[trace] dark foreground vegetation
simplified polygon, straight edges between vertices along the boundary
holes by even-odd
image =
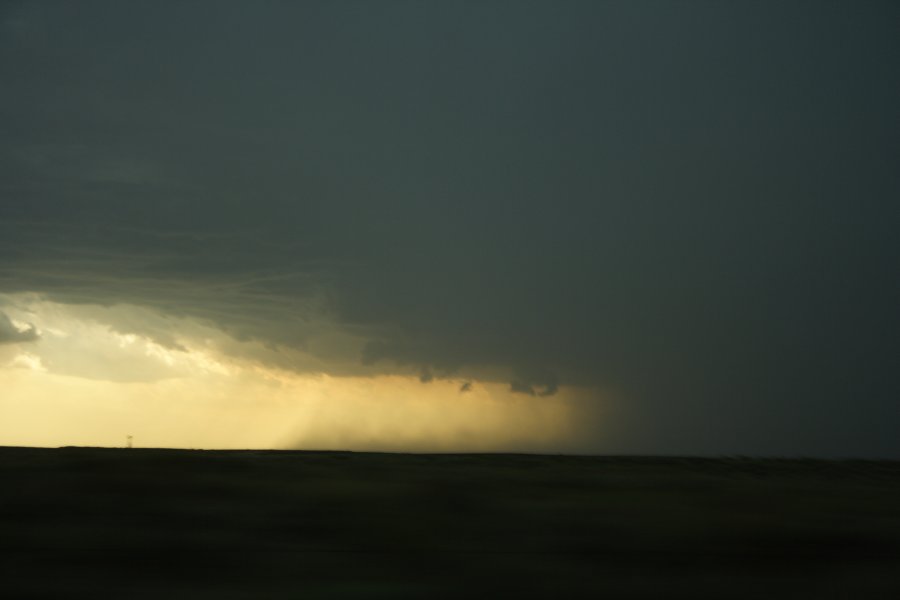
[[[0,597],[185,598],[571,598],[900,598],[900,462],[811,460],[590,457],[523,455],[406,455],[330,452],[132,450],[75,448],[53,449],[0,448]]]

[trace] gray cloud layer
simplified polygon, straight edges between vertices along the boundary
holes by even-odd
[[[0,292],[37,291],[63,302],[139,304],[216,323],[237,337],[300,348],[320,329],[336,327],[368,340],[362,356],[331,356],[389,371],[405,365],[428,379],[480,368],[505,370],[514,391],[548,395],[567,383],[613,388],[626,400],[617,412],[620,451],[669,451],[900,454],[894,430],[898,419],[897,217],[900,99],[896,3],[693,3],[643,2],[329,3],[262,4],[57,3],[22,2],[0,7],[0,124]]]

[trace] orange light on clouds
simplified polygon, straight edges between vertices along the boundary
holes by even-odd
[[[423,384],[416,375],[332,375],[275,368],[251,358],[224,354],[209,336],[225,334],[198,329],[169,346],[154,341],[151,335],[123,333],[103,321],[103,310],[93,307],[88,318],[77,309],[46,302],[33,302],[8,310],[19,322],[36,324],[41,333],[40,341],[0,346],[0,445],[51,446],[124,446],[129,434],[137,447],[329,449],[391,451],[551,451],[565,445],[577,424],[577,402],[587,391],[564,387],[552,398],[513,394],[506,383],[439,378]],[[135,307],[127,316],[133,324],[146,313]]]

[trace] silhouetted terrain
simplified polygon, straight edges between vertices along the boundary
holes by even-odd
[[[409,455],[331,452],[130,450],[77,448],[51,449],[0,448],[0,543],[2,547],[1,597],[188,598],[369,598],[443,597],[772,598],[900,598],[900,461],[592,457],[524,455]]]

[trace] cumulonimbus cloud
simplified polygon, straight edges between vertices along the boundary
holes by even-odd
[[[894,21],[875,6],[852,12],[825,7],[811,26],[798,3],[765,39],[726,9],[699,4],[669,21],[630,3],[530,3],[511,19],[504,3],[359,6],[359,18],[348,19],[344,10],[298,3],[254,5],[216,2],[222,26],[207,32],[208,7],[191,4],[173,21],[169,8],[151,3],[111,10],[55,3],[15,16],[41,28],[45,54],[0,28],[0,80],[13,82],[0,94],[0,123],[9,123],[0,142],[0,293],[34,293],[64,304],[134,305],[216,326],[237,340],[257,341],[280,367],[303,369],[284,348],[313,354],[316,369],[334,373],[403,373],[438,379],[502,381],[521,394],[550,396],[561,386],[615,387],[642,440],[686,440],[724,452],[722,439],[754,442],[747,449],[792,452],[802,437],[812,444],[895,448],[897,338],[897,145],[888,132],[898,104]],[[33,341],[38,332],[0,322],[3,343]],[[235,44],[225,32],[236,31],[266,44]],[[162,326],[153,337],[167,347],[176,343]],[[833,45],[836,26],[854,43]]]

